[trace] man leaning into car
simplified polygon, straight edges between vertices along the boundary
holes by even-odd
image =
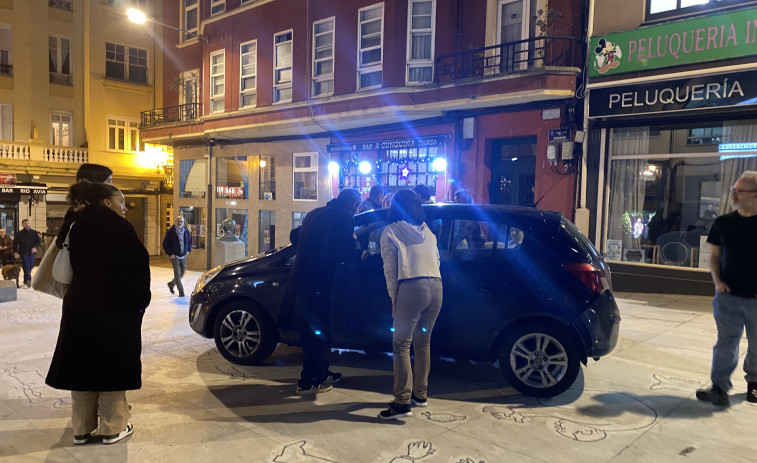
[[[297,242],[297,252],[279,317],[279,327],[298,330],[304,355],[301,376],[296,391],[297,395],[309,395],[332,390],[332,384],[341,380],[341,374],[329,371],[327,356],[331,346],[330,319],[331,285],[338,263],[357,258],[356,242],[353,234],[354,224],[353,216],[361,202],[360,193],[354,189],[343,189],[337,198],[330,201],[324,206],[309,212],[304,218]]]

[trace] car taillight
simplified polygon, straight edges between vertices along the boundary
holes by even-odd
[[[580,280],[588,289],[597,294],[600,294],[609,288],[609,281],[604,271],[600,268],[588,263],[568,263],[564,267]]]

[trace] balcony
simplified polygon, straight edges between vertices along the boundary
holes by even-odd
[[[12,65],[4,64],[0,64],[0,76],[13,77],[13,67]]]
[[[190,103],[181,105],[174,106],[146,111],[141,112],[141,122],[140,127],[143,128],[160,126],[183,123],[193,121],[199,118],[201,114],[202,103]]]
[[[50,164],[82,164],[88,162],[88,150],[85,148],[80,148],[61,146],[48,146],[29,143],[23,143],[0,141],[0,161],[12,160],[17,161],[21,161],[42,162]]]
[[[435,61],[435,83],[447,83],[465,79],[523,72],[534,69],[559,67],[583,69],[585,45],[579,39],[572,37],[561,37],[543,36],[445,55],[437,57]]]

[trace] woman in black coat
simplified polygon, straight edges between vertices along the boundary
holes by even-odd
[[[73,279],[64,298],[59,336],[46,383],[53,388],[72,391],[72,417],[75,444],[84,444],[98,428],[98,411],[100,418],[100,431],[106,444],[113,443],[131,434],[134,429],[129,422],[129,408],[125,391],[141,388],[141,324],[144,311],[150,301],[150,275],[148,254],[131,224],[124,219],[125,210],[123,193],[111,185],[81,181],[71,187],[69,194],[70,198],[85,198],[87,206],[78,213],[69,235],[69,248]]]

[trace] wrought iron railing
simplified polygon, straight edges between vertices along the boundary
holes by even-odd
[[[0,64],[0,75],[9,77],[13,77],[13,67],[12,65],[4,64]]]
[[[435,82],[442,83],[462,79],[488,76],[506,73],[514,73],[542,67],[558,67],[583,68],[585,45],[578,39],[574,37],[541,36],[533,38],[450,54],[437,57],[435,61]]]
[[[201,115],[202,103],[189,103],[180,105],[150,110],[141,112],[141,127],[148,127],[161,125],[182,123],[192,121],[198,119]]]
[[[73,0],[48,0],[49,7],[70,11],[73,11]]]

